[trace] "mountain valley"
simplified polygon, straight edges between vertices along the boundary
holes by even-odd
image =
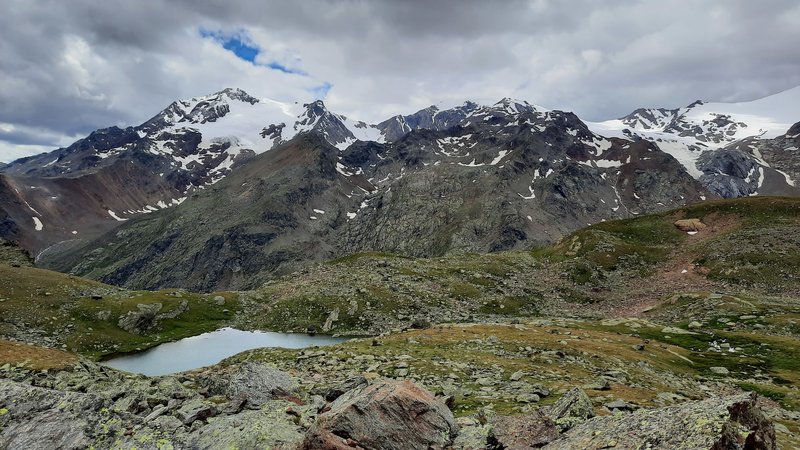
[[[228,88],[210,96],[176,102],[140,126],[99,130],[66,148],[0,166],[0,448],[188,448],[274,448],[297,449],[390,448],[716,448],[790,449],[800,446],[800,327],[800,198],[794,181],[800,178],[800,127],[775,106],[796,99],[797,89],[759,101],[735,105],[695,103],[686,108],[639,110],[617,121],[586,123],[573,114],[506,98],[489,107],[471,102],[452,108],[433,107],[371,125],[329,112],[323,102],[284,105]],[[153,378],[111,369],[107,360],[222,328],[346,336],[346,343],[300,349],[263,348],[237,354],[208,367]]]
[[[520,250],[419,259],[385,253],[361,253],[314,265],[272,280],[252,291],[193,294],[183,290],[135,292],[36,268],[11,244],[4,245],[0,299],[3,321],[0,361],[5,398],[42,408],[50,394],[72,399],[54,414],[9,403],[1,404],[0,439],[20,444],[40,436],[65,436],[83,444],[114,448],[213,447],[212,435],[232,446],[293,446],[310,437],[329,391],[339,389],[358,397],[365,384],[377,387],[386,380],[410,380],[438,395],[453,410],[458,429],[451,448],[471,448],[504,438],[505,418],[557,409],[573,395],[585,395],[591,412],[554,420],[563,428],[548,440],[554,448],[567,448],[602,432],[606,439],[634,445],[637,428],[630,435],[612,431],[618,422],[647,413],[664,431],[672,426],[668,408],[691,408],[699,425],[725,419],[782,448],[797,446],[800,428],[797,318],[800,275],[798,235],[800,201],[793,198],[754,197],[701,203],[653,215],[603,222],[568,235],[554,245],[528,251]],[[155,378],[126,374],[95,364],[97,359],[222,327],[366,336],[333,347],[301,350],[262,349],[240,354],[216,366],[182,374]],[[747,420],[717,416],[715,402],[742,402],[741,391],[755,391],[764,396],[749,414],[767,414],[772,431]],[[261,378],[274,391],[266,397],[238,386],[240,376]],[[697,425],[688,439],[719,443],[718,426]],[[228,425],[233,421],[253,431],[267,420],[273,425],[253,435]],[[254,404],[237,410],[233,387]],[[25,434],[29,413],[41,433]],[[76,429],[70,415],[80,414],[84,420]],[[653,441],[669,449],[667,435]],[[215,384],[230,378],[230,389]],[[113,385],[125,385],[123,395]]]

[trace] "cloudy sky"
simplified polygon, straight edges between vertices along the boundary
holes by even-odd
[[[396,113],[409,113],[434,103],[470,99],[491,103],[508,95],[550,108],[574,111],[587,121],[619,117],[640,106],[680,107],[698,98],[714,101],[738,101],[762,97],[800,84],[800,2],[793,0],[548,1],[544,0],[333,1],[329,0],[279,1],[230,1],[3,0],[0,18],[0,162],[66,145],[99,127],[139,124],[174,100],[211,93],[226,87],[241,87],[255,96],[298,102],[322,97],[332,111],[363,120],[376,122]]]

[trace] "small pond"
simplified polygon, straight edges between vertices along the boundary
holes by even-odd
[[[275,332],[245,331],[229,328],[223,328],[219,330],[159,345],[145,351],[113,358],[103,362],[102,364],[120,370],[152,376],[164,375],[203,367],[215,364],[228,357],[247,350],[264,347],[300,348],[329,345],[345,341],[349,338],[316,335],[279,333]]]

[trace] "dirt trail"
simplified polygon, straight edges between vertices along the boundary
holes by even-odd
[[[741,225],[741,221],[736,217],[728,216],[720,217],[713,215],[702,219],[708,227],[688,236],[685,242],[674,250],[666,262],[660,265],[652,276],[644,279],[633,279],[628,281],[623,291],[628,293],[625,299],[619,299],[606,313],[611,316],[622,317],[640,316],[647,311],[658,306],[676,291],[706,291],[711,292],[725,288],[726,284],[707,279],[705,271],[701,267],[697,267],[692,263],[698,256],[698,245],[734,230]]]

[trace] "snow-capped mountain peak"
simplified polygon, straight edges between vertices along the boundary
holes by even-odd
[[[747,102],[729,103],[696,101],[685,107],[673,110],[660,108],[638,109],[623,118],[601,122],[586,122],[592,131],[603,136],[630,139],[646,139],[657,143],[661,149],[678,159],[695,178],[700,178],[705,173],[698,165],[698,161],[704,153],[723,148],[745,138],[772,139],[785,133],[800,117],[800,86],[765,98]]]

